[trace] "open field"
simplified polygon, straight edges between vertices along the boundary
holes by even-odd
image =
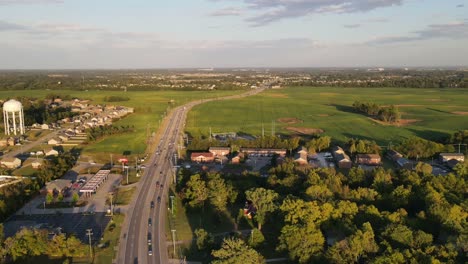
[[[193,100],[218,97],[235,94],[244,92],[240,90],[236,91],[136,91],[132,92],[112,91],[61,91],[37,90],[31,91],[0,91],[0,99],[7,100],[5,99],[21,96],[25,96],[39,98],[43,98],[48,94],[68,95],[72,97],[92,100],[91,104],[102,104],[127,106],[135,108],[135,113],[128,116],[114,123],[119,126],[135,126],[135,132],[131,134],[123,134],[110,136],[84,146],[82,154],[94,156],[97,153],[106,153],[107,158],[109,153],[120,155],[124,153],[131,154],[144,153],[147,145],[146,140],[148,132],[150,134],[158,129],[160,120],[162,119],[164,112],[175,106],[181,105]],[[105,96],[125,96],[131,99],[128,101],[107,103],[103,101]],[[173,100],[172,104],[168,103]]]
[[[468,117],[459,113],[468,112],[468,89],[421,89],[399,88],[327,88],[293,87],[280,90],[268,90],[258,95],[246,98],[219,102],[211,102],[197,106],[189,113],[187,120],[187,131],[193,135],[208,135],[210,126],[213,133],[226,132],[242,132],[254,135],[261,135],[262,123],[265,129],[265,134],[270,134],[274,126],[276,133],[291,134],[299,134],[303,131],[322,131],[340,142],[352,137],[375,140],[382,144],[394,143],[412,135],[434,140],[441,139],[460,129],[468,129]],[[398,127],[380,124],[361,114],[355,113],[352,108],[352,103],[357,100],[364,102],[373,102],[383,105],[396,104],[403,113],[402,119],[409,120],[406,124]]]

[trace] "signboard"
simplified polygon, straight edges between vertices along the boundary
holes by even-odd
[[[117,161],[120,163],[128,163],[128,159],[126,158],[121,158]]]

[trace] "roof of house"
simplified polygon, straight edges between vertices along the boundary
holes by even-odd
[[[375,159],[379,159],[381,158],[379,154],[357,154],[357,158],[366,158]]]
[[[440,156],[451,157],[461,157],[463,156],[464,158],[464,154],[462,153],[440,153]]]
[[[21,161],[21,160],[15,157],[6,157],[2,159],[1,162],[14,162]]]
[[[209,152],[195,152],[191,154],[191,158],[202,157],[200,156],[207,157],[214,157],[213,153]]]
[[[336,153],[335,156],[336,161],[339,162],[351,162],[351,161],[348,155],[344,153]]]
[[[65,188],[70,186],[71,184],[71,180],[62,179],[59,179],[49,182],[46,183],[46,189],[51,190],[55,189],[60,190],[61,190]]]
[[[407,159],[402,157],[402,158],[397,159],[396,162],[399,166],[404,166],[404,165],[409,163],[411,162]]]

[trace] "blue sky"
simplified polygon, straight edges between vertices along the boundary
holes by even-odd
[[[0,0],[0,69],[155,68],[192,67],[362,67],[417,66],[468,66],[468,0],[203,0]]]

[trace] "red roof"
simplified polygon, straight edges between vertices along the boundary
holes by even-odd
[[[214,154],[210,152],[195,152],[191,154],[191,158],[193,158],[191,159],[196,158],[201,156],[206,157],[210,157],[208,158],[214,157]]]

